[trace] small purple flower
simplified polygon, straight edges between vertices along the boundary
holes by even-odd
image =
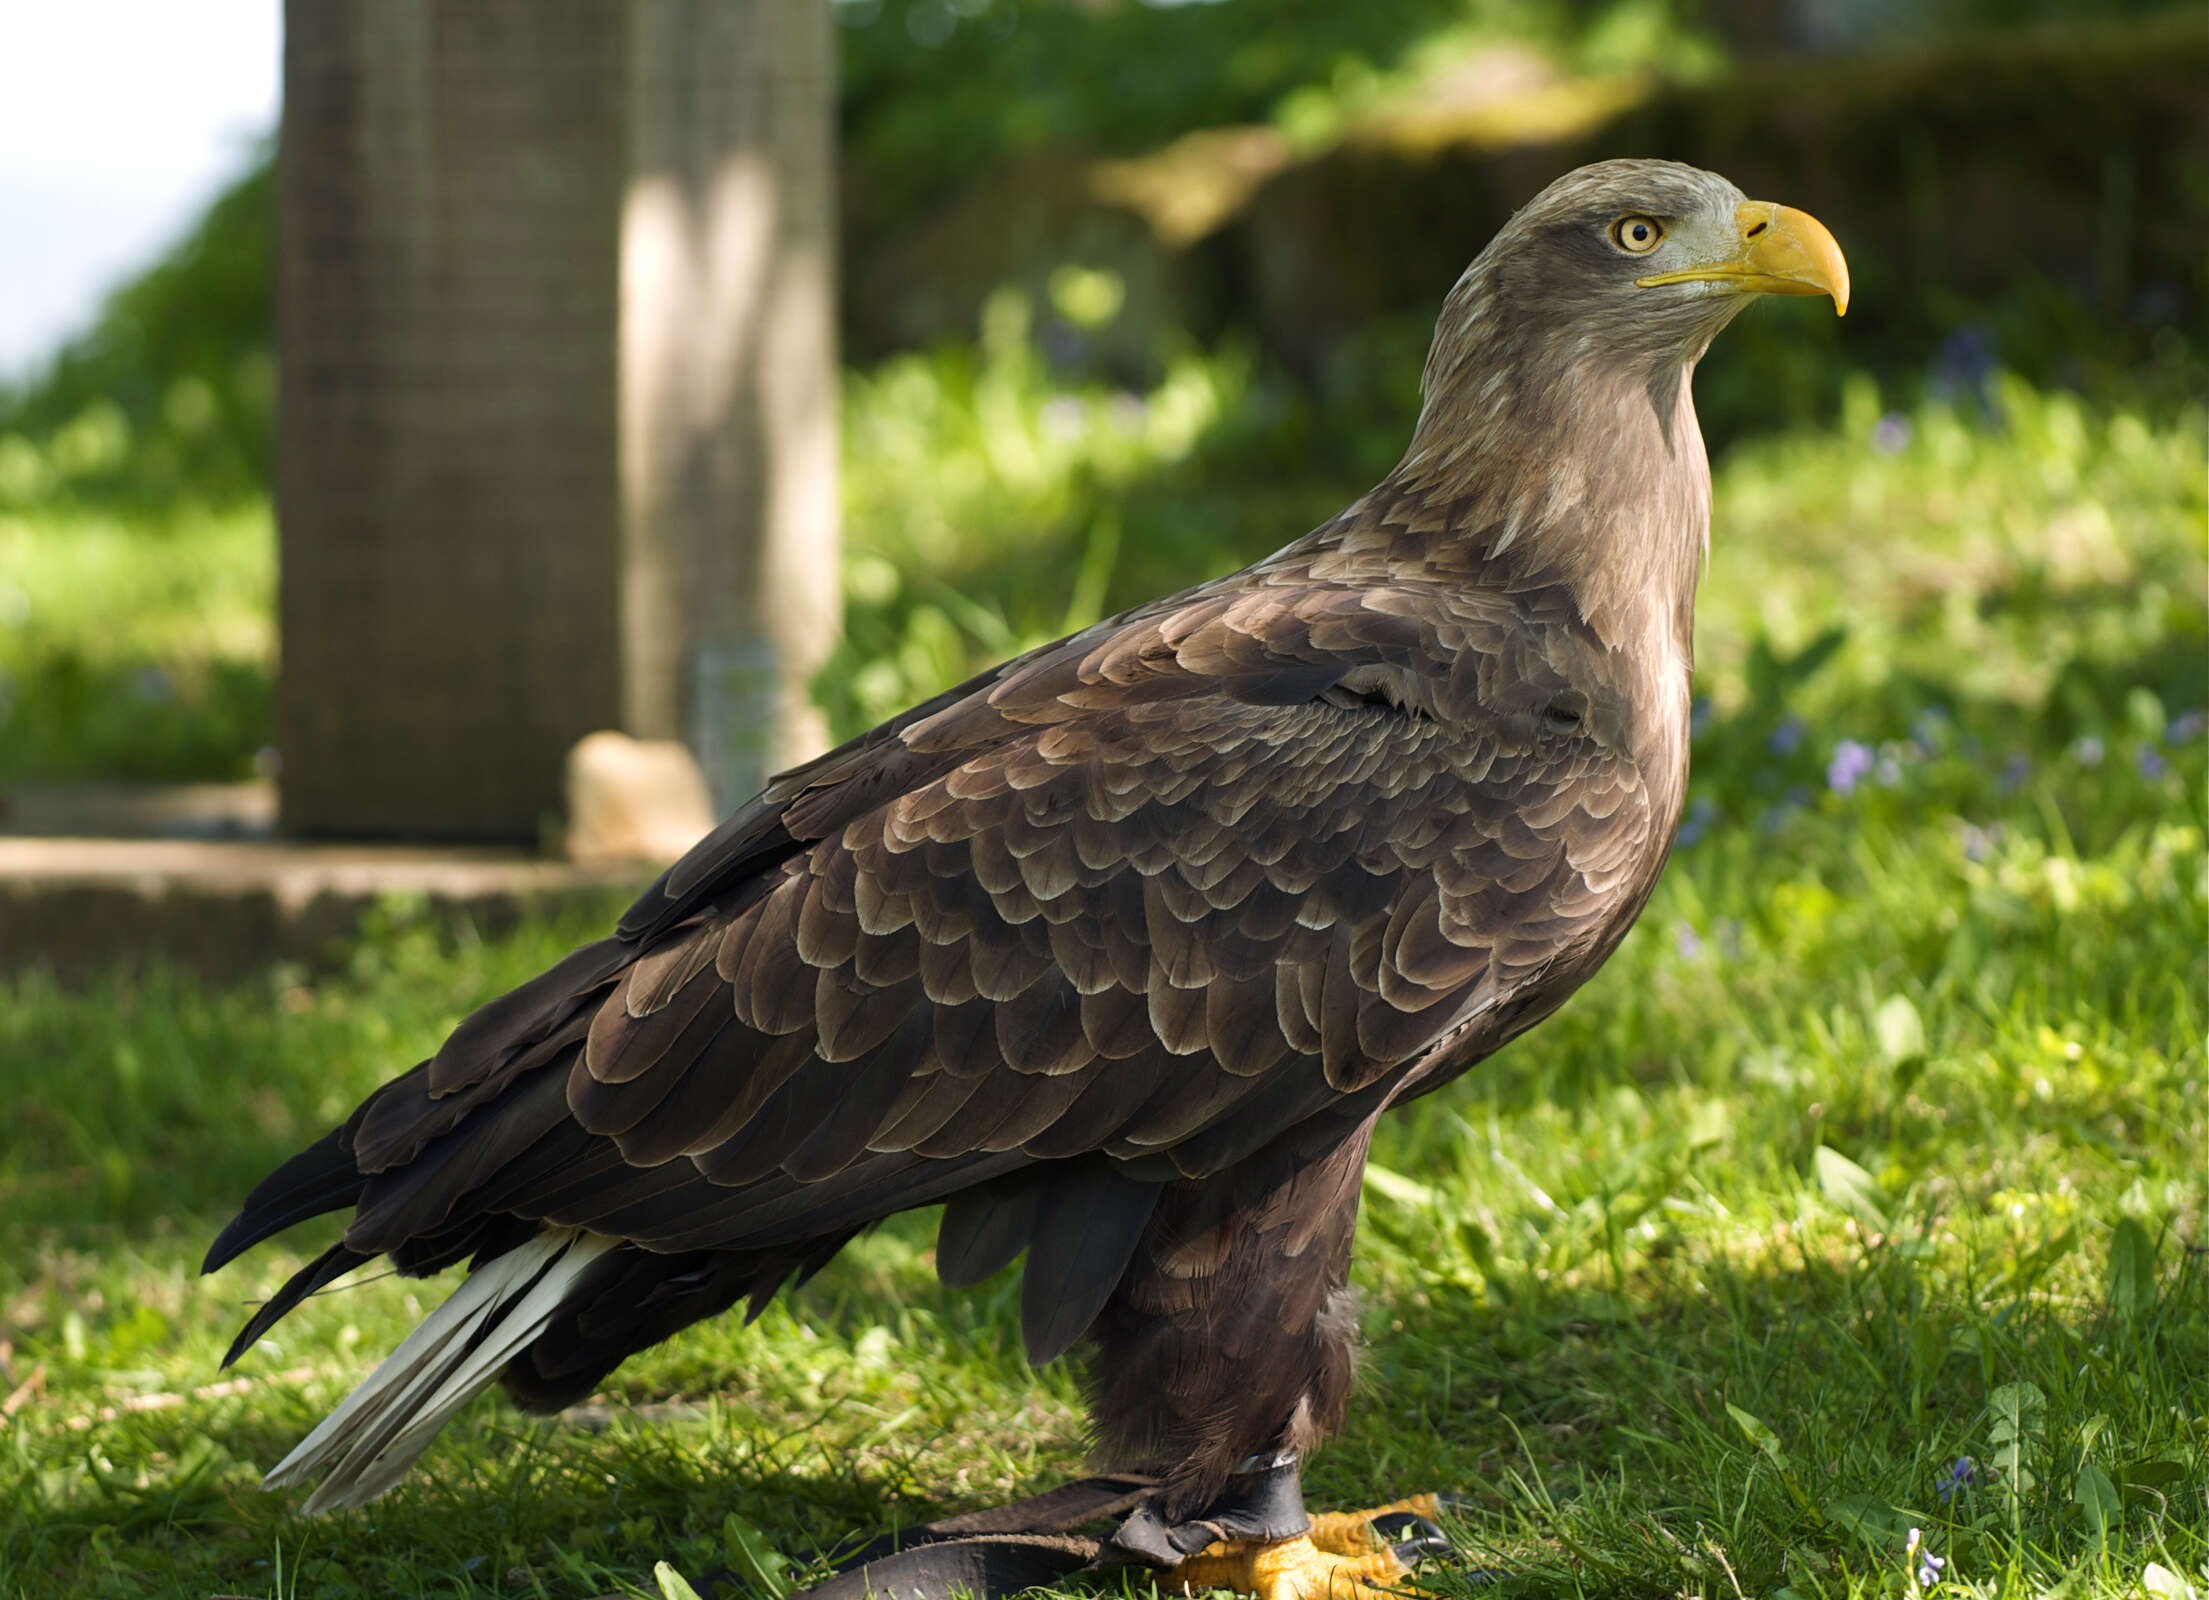
[[[1872,447],[1880,454],[1891,456],[1901,453],[1908,445],[1912,436],[1912,425],[1909,418],[1901,412],[1891,411],[1882,416],[1875,425],[1871,437]]]
[[[1772,754],[1783,758],[1792,754],[1801,744],[1808,727],[1801,717],[1790,713],[1772,732],[1768,740],[1768,746]]]
[[[2080,764],[2089,768],[2098,767],[2104,758],[2105,751],[2102,739],[2093,735],[2081,737],[2074,745],[2073,752]]]
[[[1915,1577],[1918,1588],[1929,1591],[1941,1581],[1941,1572],[1946,1564],[1946,1559],[1932,1554],[1925,1542],[1921,1530],[1914,1527],[1909,1530],[1906,1559],[1915,1563]]]
[[[1827,768],[1827,781],[1831,791],[1845,796],[1851,793],[1866,775],[1871,772],[1876,762],[1875,752],[1868,746],[1855,740],[1844,739],[1837,745]]]
[[[2185,743],[2199,736],[2209,725],[2209,713],[2198,708],[2183,713],[2171,720],[2166,729],[2166,740],[2173,744]]]
[[[1676,848],[1684,849],[1693,847],[1706,834],[1716,817],[1716,807],[1708,796],[1697,796],[1676,833]]]
[[[2003,793],[2013,792],[2022,786],[2032,772],[2032,765],[2028,757],[2022,752],[2012,752],[2005,761],[1999,777],[1999,786]]]
[[[1978,1477],[1978,1466],[1974,1459],[1968,1456],[1963,1456],[1956,1459],[1949,1471],[1936,1483],[1936,1493],[1943,1502],[1949,1501],[1954,1495],[1971,1487]]]
[[[1700,738],[1715,721],[1717,713],[1714,703],[1708,696],[1697,696],[1691,703],[1690,729],[1691,739]]]
[[[1700,958],[1705,949],[1704,942],[1692,924],[1681,919],[1674,926],[1676,949],[1681,962],[1693,962]]]
[[[1064,372],[1080,366],[1088,352],[1089,342],[1082,330],[1059,317],[1044,318],[1036,338],[1037,347],[1052,370]],[[926,14],[919,6],[907,15]]]
[[[1991,396],[1989,381],[2001,362],[1992,329],[1976,324],[1958,328],[1944,340],[1931,365],[1931,390],[1937,397],[1955,403],[1967,398],[1976,401],[1991,421],[2000,423],[2003,414]]]
[[[1912,1528],[1909,1549],[1902,1550],[1902,1559],[1917,1564],[1917,1588],[1930,1589],[1940,1581],[1940,1570],[1948,1564],[1947,1556],[1936,1556],[1927,1546],[1923,1530]]]
[[[2169,769],[2168,760],[2152,745],[2143,743],[2138,750],[2136,759],[2140,775],[2145,779],[2152,782],[2160,779]]]

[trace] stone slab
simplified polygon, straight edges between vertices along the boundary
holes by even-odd
[[[138,838],[151,837],[238,839],[273,837],[277,813],[276,785],[265,780],[234,783],[177,783],[100,781],[19,783],[0,791],[0,835]]]
[[[260,840],[0,836],[0,974],[43,966],[70,982],[109,969],[160,959],[214,978],[232,978],[274,961],[327,962],[378,899],[392,895],[425,897],[437,912],[490,930],[578,901],[604,900],[641,887],[648,873],[637,867],[592,868],[495,850],[387,845],[339,845]]]

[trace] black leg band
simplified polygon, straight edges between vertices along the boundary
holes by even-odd
[[[1170,1525],[1160,1513],[1155,1498],[1136,1510],[1106,1543],[1107,1555],[1159,1567],[1170,1567],[1213,1543],[1231,1540],[1276,1542],[1304,1534],[1311,1528],[1302,1497],[1299,1462],[1293,1458],[1229,1478],[1220,1495],[1195,1517]]]

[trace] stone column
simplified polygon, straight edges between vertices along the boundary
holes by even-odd
[[[636,108],[622,226],[622,407],[624,718],[632,732],[689,737],[723,809],[745,799],[769,773],[821,749],[826,730],[806,690],[840,621],[833,299],[833,21],[824,0],[638,0],[632,15],[630,102]]]
[[[836,627],[837,543],[832,329],[831,20],[819,0],[289,0],[285,124],[279,164],[277,508],[282,542],[279,732],[284,826],[297,834],[535,841],[558,809],[561,757],[577,738],[600,727],[692,740],[729,805],[821,739],[804,689]]]

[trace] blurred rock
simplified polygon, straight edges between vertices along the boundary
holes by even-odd
[[[565,767],[567,826],[563,849],[570,861],[594,866],[629,861],[672,862],[715,825],[715,819],[703,773],[688,747],[678,741],[641,741],[615,731],[599,731],[582,738],[569,752]]]

